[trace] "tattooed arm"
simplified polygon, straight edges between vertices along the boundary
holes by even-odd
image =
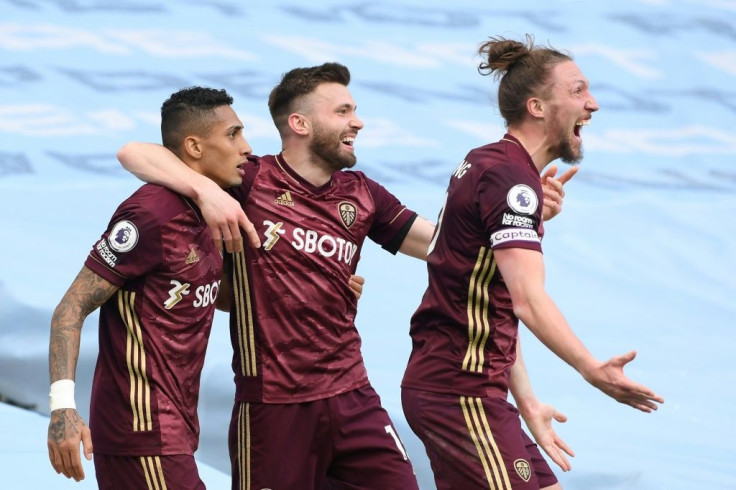
[[[52,317],[49,350],[49,367],[50,379],[52,383],[63,379],[74,380],[79,351],[81,330],[86,317],[106,301],[117,291],[118,287],[99,276],[84,266],[56,308]],[[92,450],[90,431],[75,408],[61,408],[51,412],[47,443],[50,461],[56,472],[79,481],[85,478],[78,447],[81,441],[86,458],[91,460]]]

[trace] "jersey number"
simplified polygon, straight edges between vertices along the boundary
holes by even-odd
[[[385,428],[386,433],[391,435],[397,447],[403,456],[404,460],[408,460],[408,456],[406,451],[398,436],[395,431],[391,425],[386,425]]]
[[[428,247],[427,255],[431,254],[435,247],[440,231],[444,214],[445,209],[450,191],[446,192],[443,204],[439,214],[438,220],[436,225],[434,235]]]

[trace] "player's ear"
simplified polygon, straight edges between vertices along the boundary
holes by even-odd
[[[199,137],[193,136],[187,136],[184,141],[184,152],[191,157],[197,159],[201,158],[202,154],[202,142]]]
[[[288,123],[293,132],[300,135],[305,136],[310,133],[311,125],[309,120],[303,114],[297,113],[292,113],[288,119]]]
[[[544,105],[544,101],[540,99],[535,97],[530,97],[527,101],[526,107],[528,112],[532,117],[537,118],[544,118],[544,111],[545,107]]]

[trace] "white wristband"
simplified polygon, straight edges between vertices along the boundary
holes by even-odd
[[[50,411],[68,408],[76,409],[76,406],[74,398],[74,390],[75,384],[74,380],[64,379],[53,382],[50,387]]]

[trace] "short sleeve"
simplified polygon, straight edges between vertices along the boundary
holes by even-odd
[[[84,265],[94,272],[117,286],[121,286],[126,282],[141,276],[158,267],[163,261],[160,223],[154,214],[145,209],[133,200],[129,199],[120,206],[113,216],[106,230],[94,245]]]
[[[492,248],[523,248],[541,251],[542,230],[541,221],[543,203],[541,185],[525,168],[517,165],[499,165],[486,170],[478,182],[477,205]]]
[[[375,204],[375,217],[368,234],[369,238],[391,253],[396,254],[418,214],[406,208],[397,198],[378,183],[369,178],[365,177],[367,186]]]

